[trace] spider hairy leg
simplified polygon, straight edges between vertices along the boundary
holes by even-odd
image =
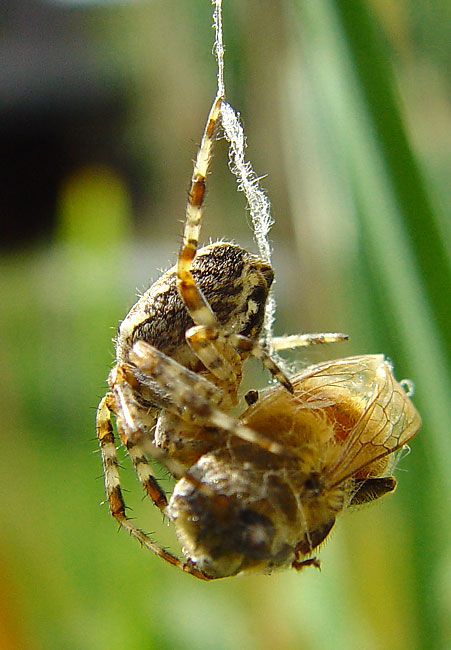
[[[293,388],[289,379],[264,349],[260,343],[242,335],[221,332],[218,330],[201,326],[197,326],[190,329],[186,335],[187,340],[192,348],[210,372],[225,384],[237,387],[237,372],[242,364],[238,351],[246,355],[250,354],[260,361],[271,373],[289,392],[293,394]],[[225,357],[226,355],[233,358],[231,364]]]
[[[219,351],[217,343],[220,336],[229,338],[229,343],[236,346],[241,351],[254,356],[259,359],[280,382],[291,392],[293,391],[290,381],[264,350],[260,344],[245,337],[221,332],[219,323],[210,305],[196,283],[191,269],[197,250],[202,220],[206,178],[211,158],[223,98],[217,95],[210,111],[193,171],[186,212],[183,240],[177,263],[177,285],[180,296],[196,326],[204,328],[202,335],[201,329],[191,333],[191,338],[186,337],[192,348],[214,376],[230,386],[229,391],[233,393],[237,387],[236,373],[229,362],[227,352]]]
[[[114,433],[110,415],[115,411],[115,401],[113,393],[107,393],[98,405],[96,421],[96,429],[100,447],[104,471],[105,487],[111,514],[117,519],[125,516],[125,505],[120,486],[118,463],[116,451]]]
[[[230,334],[229,338],[231,342],[237,349],[250,354],[260,361],[280,383],[282,385],[292,394],[295,392],[289,379],[279,366],[275,363],[268,353],[264,349],[260,343],[241,335]]]
[[[134,524],[132,520],[125,515],[125,505],[120,484],[119,472],[111,414],[115,412],[115,397],[113,393],[107,393],[99,404],[97,411],[96,428],[103,462],[106,491],[110,512],[122,528],[139,541],[143,546],[168,563],[200,579],[211,580],[208,576],[188,563],[184,563],[178,558],[160,546],[148,535]]]
[[[165,494],[152,472],[148,459],[138,443],[128,440],[125,445],[128,453],[131,458],[140,481],[144,487],[148,495],[156,506],[163,512],[164,512],[168,502]]]
[[[172,412],[182,419],[192,420],[190,414],[185,411],[187,407],[191,409],[190,398],[194,399],[194,406],[193,413],[202,417],[202,413],[196,409],[197,397],[207,401],[212,406],[218,408],[227,408],[229,404],[228,397],[222,390],[199,374],[188,369],[172,359],[156,348],[143,341],[138,341],[133,347],[130,356],[131,361],[135,364],[139,371],[149,376],[149,382],[153,381],[158,383],[161,387],[170,397],[165,409]]]
[[[104,469],[105,483],[111,513],[119,522],[125,515],[125,506],[120,485],[119,471],[113,427],[111,421],[111,414],[116,412],[115,397],[114,393],[108,393],[100,402],[97,412],[97,434],[99,441]],[[151,472],[148,461],[137,444],[128,440],[123,430],[121,437],[131,457],[139,479],[153,502],[163,511],[167,504],[166,496]]]
[[[184,467],[177,461],[168,457],[164,451],[158,448],[153,443],[153,439],[145,432],[150,428],[147,422],[147,426],[143,426],[143,416],[148,416],[148,411],[137,408],[133,400],[133,393],[131,387],[126,381],[113,384],[113,396],[120,412],[120,416],[116,420],[121,441],[128,451],[130,443],[132,450],[136,444],[141,452],[143,451],[166,466],[169,471],[176,477],[182,476],[184,472]],[[151,417],[152,429],[155,427],[156,422],[155,418]],[[173,406],[174,412],[180,417],[181,413]],[[150,466],[148,466],[146,471],[150,471]],[[113,411],[116,415],[116,410],[114,407]]]
[[[218,389],[210,382],[190,371],[145,342],[139,341],[134,346],[131,354],[131,358],[141,372],[148,374],[172,395],[177,408],[185,408],[194,415],[197,420],[207,426],[217,427],[237,437],[252,443],[274,454],[292,457],[292,453],[281,445],[259,434],[232,417],[220,410],[221,402],[215,404],[212,398]]]
[[[187,331],[185,335],[187,342],[206,368],[221,382],[223,388],[235,391],[239,382],[238,375],[241,375],[241,359],[237,351],[231,346],[228,343],[223,335],[221,336],[219,330],[210,328],[203,326],[194,326]]]
[[[277,337],[273,337],[271,340],[271,347],[276,350],[281,350],[290,349],[298,347],[306,347],[311,345],[340,342],[348,340],[348,334],[340,333],[322,332],[324,333],[309,333],[293,335],[288,335]],[[259,343],[264,344],[263,339]]]
[[[219,327],[218,322],[209,304],[197,286],[191,271],[191,265],[197,251],[203,213],[203,203],[205,192],[205,184],[212,153],[215,138],[215,134],[219,119],[222,96],[217,96],[214,101],[209,114],[194,168],[188,197],[182,246],[179,253],[177,265],[177,284],[179,292],[195,324],[211,327]]]

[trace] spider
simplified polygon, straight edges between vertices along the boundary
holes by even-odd
[[[259,338],[263,325],[265,306],[274,275],[271,265],[237,245],[220,241],[198,249],[206,180],[223,98],[218,95],[213,102],[194,166],[186,212],[183,239],[176,266],[164,273],[142,296],[119,325],[116,341],[116,363],[108,377],[110,389],[98,405],[96,426],[103,462],[106,492],[111,514],[142,545],[170,564],[198,578],[206,580],[289,567],[320,566],[312,552],[328,536],[337,514],[349,506],[372,500],[394,490],[397,481],[389,475],[395,451],[404,445],[419,429],[420,417],[382,355],[367,355],[318,364],[290,377],[276,364]],[[162,547],[128,518],[121,490],[112,415],[121,440],[150,499],[175,526],[182,548],[183,560]],[[278,382],[262,391],[249,391],[246,396],[247,408],[238,418],[230,413],[238,402],[243,363],[250,355],[260,360]],[[275,349],[344,340],[346,336],[337,332],[273,338],[272,345]],[[160,461],[177,480],[169,502],[154,475],[148,458]]]

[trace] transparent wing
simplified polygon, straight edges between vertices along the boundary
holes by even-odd
[[[357,473],[371,463],[395,451],[404,445],[415,435],[421,424],[421,418],[403,388],[394,377],[391,366],[382,355],[367,355],[336,360],[312,366],[291,380],[296,394],[304,408],[318,408],[323,410],[327,418],[333,423],[336,443],[341,447],[335,462],[326,470],[329,486],[336,485],[348,477]]]

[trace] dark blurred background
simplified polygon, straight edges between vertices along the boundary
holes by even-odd
[[[361,353],[383,352],[394,361],[397,378],[410,377],[416,385],[415,400],[425,424],[395,472],[400,484],[394,496],[342,518],[321,554],[324,570],[229,579],[205,585],[175,571],[147,553],[116,528],[106,509],[94,428],[95,409],[113,359],[112,336],[136,295],[176,259],[192,163],[216,85],[210,0],[155,0],[127,2],[5,0],[0,10],[0,144],[4,162],[0,176],[0,346],[2,521],[0,536],[0,641],[1,649],[182,649],[377,650],[446,649],[450,643],[451,588],[450,503],[450,220],[450,4],[444,0],[314,0],[223,0],[227,98],[241,113],[248,139],[248,155],[272,202],[277,334],[302,331],[347,331],[351,342],[285,356],[298,364]],[[227,147],[223,140],[217,144],[208,190],[203,240],[224,237],[256,250],[243,200],[227,167]],[[173,533],[143,497],[122,451],[127,499],[140,523],[174,551],[178,549]],[[251,362],[245,387],[265,386],[267,375]],[[163,486],[171,487],[164,470],[160,470]]]

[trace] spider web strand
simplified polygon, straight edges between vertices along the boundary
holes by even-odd
[[[243,192],[246,198],[256,241],[262,259],[271,265],[271,248],[268,237],[269,230],[274,222],[271,215],[270,203],[260,186],[258,178],[250,162],[245,160],[246,139],[238,114],[231,105],[223,101],[221,107],[221,122],[225,137],[229,144],[229,167],[236,178],[238,190]],[[213,25],[215,32],[215,38],[213,50],[218,66],[217,79],[217,96],[225,97],[224,68],[224,54],[222,8],[222,0],[212,0],[213,9]],[[268,345],[271,346],[276,305],[274,297],[271,293],[266,304],[264,324],[264,337]]]
[[[224,53],[225,51],[223,43],[222,18],[222,0],[212,0],[212,4],[214,5],[213,18],[213,25],[215,32],[215,40],[213,50],[218,66],[217,79],[217,88],[218,96],[225,97],[224,72]]]
[[[229,142],[229,168],[236,177],[238,190],[243,192],[246,198],[256,241],[262,259],[271,265],[271,248],[268,237],[269,231],[274,221],[271,215],[271,208],[269,200],[260,186],[259,179],[250,162],[245,160],[245,149],[247,145],[243,129],[238,115],[230,104],[223,102],[221,108],[221,122],[226,140]],[[275,302],[271,294],[266,305],[264,330],[266,339],[269,343],[272,337],[272,328],[274,320]]]

